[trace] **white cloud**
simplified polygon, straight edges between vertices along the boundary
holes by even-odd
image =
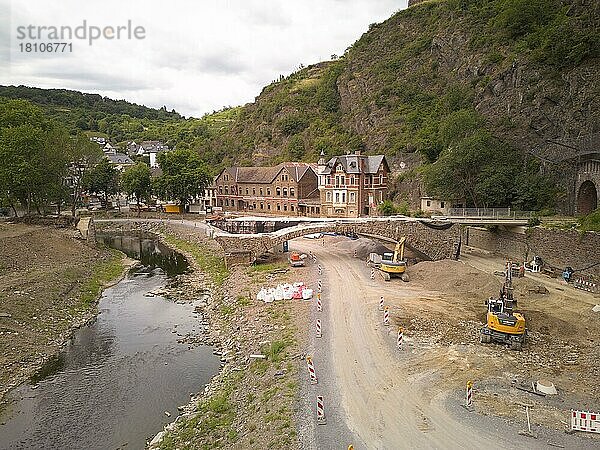
[[[48,88],[64,88],[96,93],[156,107],[165,105],[187,115],[199,116],[227,105],[237,105],[252,101],[263,87],[281,74],[288,74],[301,64],[307,65],[328,59],[332,53],[340,54],[365,32],[370,23],[383,21],[396,11],[406,7],[407,0],[304,0],[300,2],[281,0],[129,0],[109,0],[95,1],[65,0],[50,3],[45,0],[0,0],[0,12],[11,12],[0,16],[0,61],[3,67],[0,77],[0,84],[22,84]],[[146,39],[97,40],[91,45],[84,41],[74,40],[72,54],[21,52],[19,45],[27,41],[17,39],[17,26],[81,26],[84,20],[91,26],[101,27],[126,25],[130,19],[132,26],[144,26]]]

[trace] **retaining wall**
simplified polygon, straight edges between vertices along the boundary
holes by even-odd
[[[553,230],[537,227],[530,229],[524,234],[514,233],[503,230],[498,230],[493,232],[483,228],[468,227],[466,231],[466,244],[510,258],[518,260],[530,260],[535,256],[540,256],[546,264],[561,271],[568,265],[577,270],[583,269],[600,262],[600,233],[590,232],[582,233],[570,230]],[[592,275],[600,281],[600,264],[582,271],[582,273]]]

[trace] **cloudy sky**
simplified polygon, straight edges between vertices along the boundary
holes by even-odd
[[[407,0],[90,0],[63,0],[51,2],[44,0],[0,0],[0,84],[21,84],[46,88],[64,88],[96,93],[155,107],[164,105],[185,115],[198,116],[229,105],[233,106],[253,101],[263,87],[282,74],[287,75],[301,64],[305,65],[329,59],[332,54],[340,54],[366,31],[370,23],[383,21],[400,9],[406,8]],[[38,31],[37,27],[82,27],[85,19],[87,27],[97,27],[99,31],[86,30],[86,39],[62,39],[49,35],[50,29]],[[21,44],[72,42],[72,52],[60,53],[21,52]],[[122,29],[120,40],[113,35],[117,27],[129,24],[131,29],[144,27],[144,39],[127,39],[127,30]],[[101,37],[89,44],[89,34],[106,32],[105,27],[113,27],[105,33],[113,39]],[[33,35],[24,38],[18,28],[33,25]]]

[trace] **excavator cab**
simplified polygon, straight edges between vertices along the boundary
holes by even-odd
[[[513,310],[517,302],[513,293],[511,267],[509,262],[505,275],[505,281],[498,298],[490,297],[486,302],[487,306],[486,325],[480,330],[480,341],[483,343],[497,342],[509,345],[511,349],[520,350],[525,339],[526,327],[525,319],[522,314],[514,312]]]
[[[408,281],[408,275],[405,273],[406,269],[406,261],[404,258],[404,245],[407,237],[402,237],[396,245],[393,253],[383,253],[379,269],[385,281],[389,281],[392,276],[399,276],[404,281]]]

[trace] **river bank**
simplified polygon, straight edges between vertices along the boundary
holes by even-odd
[[[273,287],[283,282],[308,281],[314,278],[314,267],[290,269],[283,255],[274,258],[271,263],[252,267],[235,267],[229,271],[224,267],[222,250],[215,241],[207,238],[203,230],[176,224],[162,225],[158,223],[121,223],[110,225],[111,229],[135,229],[157,233],[170,246],[185,254],[194,271],[180,276],[167,289],[174,300],[192,302],[209,324],[207,335],[196,337],[217,347],[222,363],[222,370],[189,404],[182,407],[182,414],[155,439],[151,447],[168,449],[184,447],[201,448],[207,445],[229,448],[297,448],[298,397],[299,381],[306,367],[303,351],[307,337],[306,325],[310,303],[296,300],[267,304],[254,300],[260,287]],[[250,355],[264,355],[265,359],[250,358]]]
[[[7,223],[0,223],[0,366],[4,367],[0,374],[0,418],[7,405],[4,399],[8,391],[27,380],[42,368],[45,362],[62,348],[76,330],[94,319],[97,313],[97,301],[102,290],[120,279],[134,261],[126,259],[122,253],[101,247],[92,248],[73,238],[73,230]]]

